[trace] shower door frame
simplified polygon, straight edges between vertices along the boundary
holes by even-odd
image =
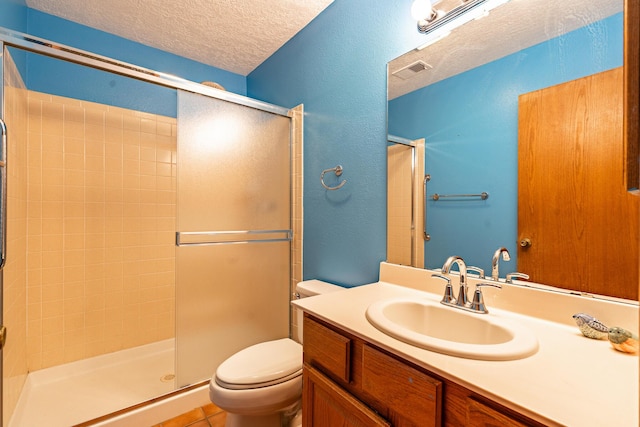
[[[5,41],[3,37],[0,41],[0,120],[4,120],[5,116],[4,95],[4,64]],[[3,368],[4,362],[4,354],[3,350],[4,344],[0,345],[0,423],[3,423],[4,413],[4,372]],[[0,269],[0,328],[4,328],[4,272],[3,274],[4,263]],[[2,241],[0,244],[5,249],[6,237],[6,233],[4,231],[1,237]],[[4,213],[6,210],[6,203],[0,209]],[[9,132],[5,129],[3,138],[8,138],[7,133]],[[6,253],[2,253],[2,258],[6,257]],[[6,178],[5,177],[5,182],[1,184],[5,187]]]
[[[172,75],[156,71],[106,57],[22,33],[16,32],[0,27],[0,43],[3,47],[13,47],[86,66],[97,69],[114,73],[173,89],[181,89],[186,91],[200,94],[241,105],[287,117],[292,117],[290,109],[260,101],[241,95],[216,89]]]
[[[420,138],[413,140],[389,134],[387,136],[387,149],[391,146],[402,146],[411,148],[411,178],[410,195],[411,193],[410,232],[411,250],[410,254],[411,266],[420,268],[424,268],[424,243],[431,240],[426,228],[426,203],[425,186],[429,176],[425,174],[425,138]],[[389,184],[387,184],[387,199],[389,199]],[[425,191],[419,191],[420,183],[423,182],[422,189]],[[389,233],[389,221],[387,224],[387,233]]]
[[[286,117],[291,120],[290,131],[290,151],[292,147],[295,131],[295,117],[301,117],[302,105],[290,109],[250,98],[245,96],[217,89],[179,77],[149,69],[54,42],[27,34],[0,27],[0,93],[0,119],[4,119],[5,115],[4,98],[4,56],[5,48],[11,47],[92,68],[128,77],[172,89],[190,92],[248,107],[258,110]],[[3,372],[2,367],[3,353],[0,345],[0,423],[3,415]],[[3,272],[0,266],[0,327],[3,323]],[[290,249],[290,268],[289,277],[292,278],[293,254],[293,249]],[[292,215],[289,241],[293,242],[293,217]],[[171,394],[178,392],[183,389],[177,388]],[[188,389],[198,385],[198,383],[185,388]],[[289,194],[293,204],[293,193]],[[2,235],[2,239],[6,239],[6,235]]]

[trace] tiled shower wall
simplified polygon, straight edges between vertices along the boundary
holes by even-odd
[[[9,157],[7,174],[9,183],[7,197],[8,208],[7,213],[7,252],[6,263],[3,273],[3,322],[8,331],[7,345],[3,348],[3,425],[8,425],[9,418],[18,400],[28,372],[27,359],[27,321],[26,302],[27,298],[26,279],[26,254],[27,194],[26,141],[28,117],[27,112],[27,92],[17,70],[10,59],[10,55],[6,52],[4,72],[5,90],[4,117],[8,130],[8,147]]]
[[[425,140],[423,138],[415,140],[415,168],[413,200],[414,212],[414,216],[415,238],[413,242],[413,255],[412,266],[420,268],[424,268],[425,252],[425,245],[424,234],[427,232],[425,228],[425,215],[426,203],[424,191],[425,165]]]
[[[5,118],[10,128],[9,149],[8,227],[7,262],[4,272],[4,321],[11,334],[4,351],[3,392],[4,426],[8,423],[21,392],[28,372],[80,359],[173,337],[175,326],[174,302],[175,282],[176,119],[32,92],[25,89],[18,71],[8,66],[5,75]],[[293,122],[293,198],[292,287],[302,279],[302,184],[303,108],[301,104],[291,111]]]
[[[411,245],[412,199],[411,183],[412,179],[412,162],[413,152],[411,147],[397,144],[387,147],[387,159],[388,163],[387,176],[388,193],[387,202],[387,222],[388,226],[387,235],[387,262],[405,265],[411,265],[412,258]]]
[[[176,174],[176,119],[40,93],[28,92],[28,145],[27,270],[28,364],[31,371],[173,337],[174,325]]]
[[[398,143],[387,148],[387,262],[423,268],[424,264],[424,212],[425,207],[424,190],[424,139],[417,139],[413,148]],[[415,168],[413,173],[411,167]]]

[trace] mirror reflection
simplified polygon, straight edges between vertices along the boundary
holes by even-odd
[[[529,187],[545,192],[548,196],[536,200],[535,207],[519,199],[519,172],[519,144],[523,142],[522,104],[524,95],[578,81],[586,82],[581,87],[600,86],[585,79],[623,67],[623,0],[610,0],[599,2],[532,0],[513,0],[492,11],[488,16],[467,23],[434,43],[434,34],[425,34],[425,44],[388,63],[388,134],[410,140],[425,139],[425,173],[430,175],[425,197],[427,242],[423,238],[425,268],[440,268],[449,255],[458,255],[490,275],[492,254],[503,245],[511,253],[511,262],[501,261],[501,277],[518,270],[531,249],[549,252],[552,243],[563,242],[570,247],[590,246],[586,224],[594,222],[585,216],[584,194],[556,192],[557,188],[581,181],[589,192],[597,175],[576,177],[576,169],[589,172],[585,165],[570,160],[584,158],[582,124],[595,121],[614,142],[600,147],[602,152],[614,153],[622,168],[621,129],[612,129],[611,120],[596,117],[589,108],[603,96],[609,97],[611,93],[584,95],[580,92],[563,101],[563,109],[585,108],[581,121],[563,121],[572,141],[562,140],[555,144],[580,150],[564,153],[574,169],[563,170],[554,183],[530,182]],[[637,286],[592,285],[608,273],[603,270],[583,273],[573,264],[593,263],[594,257],[608,266],[630,249],[615,242],[611,244],[597,240],[598,249],[588,256],[573,252],[552,262],[533,262],[536,267],[531,280],[574,290],[637,300]],[[519,224],[518,209],[524,206],[543,212],[560,212],[569,205],[580,205],[574,221],[552,230],[552,236],[542,241],[521,234],[524,224]],[[602,235],[621,236],[621,229],[637,230],[637,214],[633,220],[611,217],[598,232]],[[635,267],[622,264],[636,276],[614,280],[637,284],[637,248],[630,251]],[[523,161],[525,165],[545,165],[552,171],[557,159],[549,158],[541,161],[534,157]],[[637,212],[637,201],[615,205],[615,211]],[[548,124],[534,117],[525,122],[537,131]],[[486,193],[488,197],[441,197],[434,201],[433,195],[472,195]],[[613,83],[617,96],[622,96],[622,77]],[[599,210],[605,212],[612,202],[600,200]],[[545,281],[547,272],[562,272]],[[622,117],[622,99],[618,116]],[[611,230],[607,224],[617,224]]]
[[[424,172],[424,138],[416,140],[410,140],[395,136],[389,134],[387,148],[387,261],[392,263],[424,268],[424,247],[423,240],[430,240],[424,229],[424,207],[423,202],[425,173]]]

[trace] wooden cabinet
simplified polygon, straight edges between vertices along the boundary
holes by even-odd
[[[305,389],[303,405],[306,409],[303,418],[304,427],[316,426],[337,427],[359,426],[364,427],[382,427],[392,425],[385,420],[368,407],[315,369],[306,366],[303,376],[303,381]]]
[[[441,425],[442,391],[442,382],[419,370],[401,362],[365,343],[363,347],[362,362],[362,385],[363,393],[371,397],[370,402],[377,408],[395,425],[429,427],[437,427]]]
[[[350,381],[351,367],[351,342],[352,340],[335,331],[317,322],[305,317],[303,325],[304,337],[304,351],[305,361],[312,365],[317,365],[324,371],[335,377],[348,383]]]
[[[468,427],[526,427],[527,425],[481,402],[479,402],[473,399],[468,399],[467,421],[465,425]]]
[[[546,424],[539,423],[473,392],[458,384],[440,377],[418,366],[412,364],[334,326],[305,314],[304,326],[303,423],[304,427],[342,427],[353,426],[368,427],[372,426],[421,427],[459,426],[484,427],[540,427]]]
[[[421,370],[404,363],[376,348],[318,321],[306,316],[304,320],[304,350],[305,372],[317,379],[316,370],[322,373],[323,377],[364,404],[393,426],[441,427],[441,407],[442,383]],[[313,425],[305,422],[305,426],[322,427],[332,427],[339,424],[315,423],[318,418],[317,404],[326,404],[326,397],[321,402],[315,394],[317,385],[313,384],[309,387],[304,381],[305,387],[303,392],[305,413],[313,420]]]

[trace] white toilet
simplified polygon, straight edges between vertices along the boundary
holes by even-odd
[[[301,418],[296,416],[300,408],[302,389],[302,345],[288,337],[254,345],[244,349],[233,355],[220,364],[209,384],[210,400],[220,408],[227,412],[226,427],[272,427],[293,426]],[[300,298],[337,291],[345,288],[317,280],[310,280],[297,283],[296,293]],[[297,310],[297,329],[296,338],[302,343],[302,312]]]

